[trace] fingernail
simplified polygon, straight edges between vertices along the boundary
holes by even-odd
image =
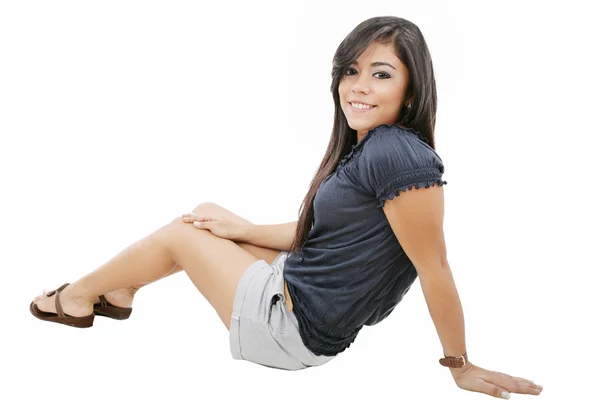
[[[503,392],[502,393],[502,397],[506,399],[510,399],[510,393],[506,391],[505,391]]]
[[[200,221],[195,221],[193,224],[194,226],[199,227],[200,225]]]

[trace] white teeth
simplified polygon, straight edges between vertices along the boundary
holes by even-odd
[[[368,109],[373,107],[374,106],[369,106],[357,103],[351,103],[352,106],[359,109]]]

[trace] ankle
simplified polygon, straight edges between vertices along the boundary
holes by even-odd
[[[142,285],[138,286],[130,286],[125,288],[125,291],[132,297],[134,297],[139,289],[144,286]]]
[[[65,288],[61,294],[67,297],[72,301],[83,306],[86,306],[91,304],[93,305],[97,296],[93,294],[90,294],[90,291],[85,289],[82,285],[76,284],[71,284]]]

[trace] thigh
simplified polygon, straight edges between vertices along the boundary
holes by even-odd
[[[160,230],[161,240],[175,262],[185,271],[196,287],[209,302],[215,310],[229,331],[235,295],[239,282],[246,269],[260,260],[234,242],[214,235],[210,231],[198,229],[191,224],[183,222],[181,218],[177,218]]]
[[[216,204],[211,202],[205,202],[194,208],[193,212],[198,215],[202,215],[203,212],[210,213],[210,215],[218,215],[226,219],[237,222],[242,223],[250,224],[251,222]],[[280,250],[263,247],[244,242],[236,242],[235,243],[259,259],[263,259],[270,264],[274,261],[275,257],[282,251]]]

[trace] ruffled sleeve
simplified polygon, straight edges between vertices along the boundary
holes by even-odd
[[[413,188],[431,187],[436,183],[440,186],[448,183],[441,178],[444,172],[444,165],[438,154],[427,144],[420,140],[418,136],[394,126],[386,127],[379,131],[374,139],[366,146],[361,159],[360,175],[362,182],[367,189],[372,192],[380,208],[384,206],[385,200],[390,200],[404,192]]]

